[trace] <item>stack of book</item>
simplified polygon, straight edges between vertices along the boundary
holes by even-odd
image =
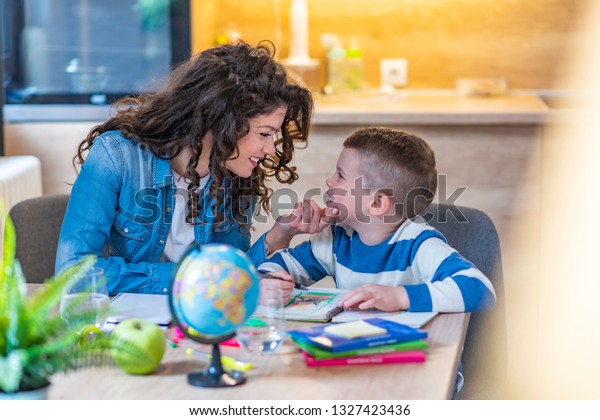
[[[425,355],[427,332],[382,318],[372,318],[339,324],[306,328],[289,331],[289,335],[302,351],[307,366],[329,366],[425,362]]]

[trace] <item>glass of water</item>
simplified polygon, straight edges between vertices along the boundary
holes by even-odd
[[[109,309],[109,299],[107,288],[106,280],[103,269],[98,267],[93,267],[84,274],[70,287],[66,290],[61,300],[60,309],[61,316],[66,323],[70,325],[81,325],[92,324],[99,328],[103,327],[108,317]]]
[[[236,338],[244,349],[251,354],[272,354],[280,347],[286,336],[286,323],[285,319],[283,298],[281,290],[268,290],[262,293],[265,295],[260,313],[261,324],[253,323],[239,327],[236,332]]]

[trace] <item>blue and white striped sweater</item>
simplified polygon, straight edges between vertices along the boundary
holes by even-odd
[[[495,292],[489,279],[448,244],[442,234],[427,224],[406,220],[388,240],[375,246],[364,245],[354,230],[335,225],[311,236],[310,240],[295,247],[277,252],[259,267],[261,271],[286,270],[302,284],[309,285],[329,275],[334,278],[337,288],[349,290],[368,283],[390,286],[405,286],[410,300],[410,311],[466,312],[488,310],[495,304]]]

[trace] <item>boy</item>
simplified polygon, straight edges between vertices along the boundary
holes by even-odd
[[[495,293],[491,282],[473,265],[447,244],[444,236],[419,218],[433,200],[437,184],[437,175],[434,153],[427,143],[417,136],[389,128],[372,127],[358,130],[346,139],[334,174],[327,179],[326,206],[339,210],[338,221],[296,247],[275,253],[258,268],[262,271],[286,270],[301,284],[308,285],[329,275],[334,278],[337,288],[350,289],[340,304],[347,308],[367,309],[451,312],[470,312],[490,309],[495,304]]]

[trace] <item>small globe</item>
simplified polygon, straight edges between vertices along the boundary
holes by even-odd
[[[184,334],[196,341],[203,343],[215,344],[233,336],[237,327],[247,321],[258,305],[259,295],[259,277],[256,269],[249,258],[241,250],[225,244],[209,244],[189,251],[182,260],[173,280],[169,294],[169,301],[174,321]]]

